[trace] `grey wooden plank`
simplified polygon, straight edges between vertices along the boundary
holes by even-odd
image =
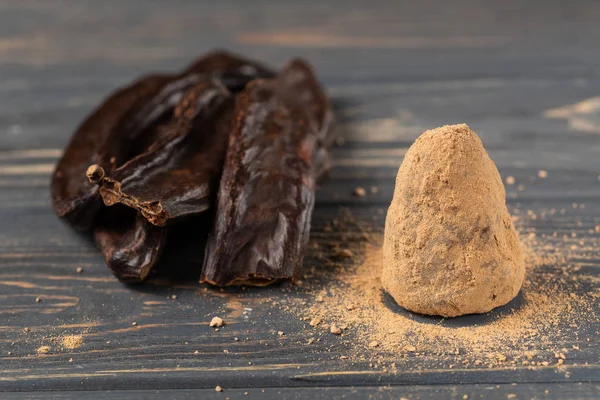
[[[543,398],[549,400],[561,400],[565,399],[580,400],[597,399],[600,394],[600,386],[593,384],[533,384],[511,385],[478,385],[449,386],[445,385],[411,386],[361,386],[318,388],[278,388],[256,389],[223,388],[223,392],[217,392],[213,389],[183,390],[144,390],[53,392],[22,392],[2,393],[5,400],[38,399],[83,399],[132,400],[145,399],[149,400],[166,398],[175,400],[188,399],[209,399],[221,400],[225,398],[236,399],[280,399],[284,400],[305,399],[344,399],[349,400],[370,398],[374,400],[395,399],[403,398],[408,400],[438,398],[453,400],[475,399],[504,400],[508,398],[523,399]]]

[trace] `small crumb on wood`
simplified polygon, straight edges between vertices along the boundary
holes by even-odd
[[[222,392],[223,390],[221,386],[217,385],[215,388],[215,391],[218,392]]]
[[[505,178],[505,183],[508,185],[514,185],[516,181],[514,176],[509,176]]]
[[[172,295],[171,298],[172,300],[176,300],[177,299],[177,295]]]
[[[81,267],[77,267],[76,269],[76,273],[82,274],[80,273],[82,273],[84,269]]]
[[[281,337],[285,335],[283,331],[278,331],[278,333],[277,333],[279,337]]]
[[[309,323],[310,326],[315,327],[317,326],[323,321],[321,317],[314,317]]]
[[[334,324],[332,324],[330,328],[330,333],[337,335],[341,335],[342,331],[343,330]]]
[[[73,358],[69,358],[68,361],[70,363],[72,363],[74,361]]]
[[[30,328],[26,327],[22,330],[24,330],[24,332],[30,332]]]
[[[137,326],[137,322],[132,322],[132,326]]]
[[[339,257],[342,258],[349,258],[353,257],[353,254],[351,250],[347,249],[341,249],[335,254]]]
[[[548,177],[548,173],[547,171],[542,169],[538,171],[538,176],[540,179],[544,179]]]
[[[41,346],[36,350],[38,354],[46,354],[50,352],[51,348],[48,346]]]
[[[354,195],[358,197],[364,197],[366,194],[366,190],[364,188],[360,187],[356,187],[354,190]]]
[[[75,349],[79,347],[83,344],[83,336],[79,335],[70,335],[68,336],[64,336],[61,341],[63,346],[64,347],[68,349]]]
[[[41,302],[41,300],[38,296],[35,300],[36,303],[37,301],[37,303]]]
[[[209,325],[211,327],[222,327],[224,324],[223,320],[219,317],[213,317],[210,322]]]
[[[315,341],[315,339],[314,338],[310,338],[307,342],[308,345],[310,345],[314,343]]]

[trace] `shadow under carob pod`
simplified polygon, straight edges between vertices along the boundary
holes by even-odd
[[[395,313],[418,322],[429,324],[440,325],[447,328],[457,328],[479,326],[489,324],[515,311],[520,309],[526,305],[522,290],[519,293],[515,298],[505,305],[496,308],[491,311],[484,314],[471,314],[450,318],[435,316],[425,315],[412,312],[398,305],[390,294],[382,289],[382,301],[386,308]]]
[[[163,280],[198,284],[199,277],[203,267],[207,238],[212,227],[213,219],[212,214],[208,213],[207,214],[192,218],[172,226],[168,227],[166,244],[161,258],[156,265],[149,283],[156,283]]]

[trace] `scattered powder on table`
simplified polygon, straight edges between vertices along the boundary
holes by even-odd
[[[383,264],[383,234],[368,226],[351,229],[353,217],[335,219],[333,226],[339,229],[328,235],[345,237],[344,244],[351,247],[355,256],[344,263],[309,269],[304,277],[305,284],[297,290],[311,295],[309,299],[292,297],[284,301],[285,309],[297,311],[298,318],[305,321],[309,345],[315,343],[315,337],[329,335],[330,325],[345,326],[344,333],[338,340],[351,348],[349,362],[362,362],[386,370],[417,370],[434,367],[455,369],[471,366],[479,368],[530,368],[552,365],[563,368],[563,360],[553,355],[563,353],[569,361],[569,353],[581,351],[594,333],[578,327],[600,322],[593,310],[599,306],[600,296],[577,289],[586,280],[593,284],[599,283],[593,275],[582,275],[570,259],[582,257],[581,250],[592,251],[600,244],[600,239],[572,251],[556,233],[536,233],[530,222],[560,214],[558,210],[546,210],[537,215],[530,211],[512,209],[513,221],[523,243],[527,273],[520,293],[514,301],[485,315],[469,316],[447,319],[410,313],[398,306],[382,288],[381,275]],[[314,256],[321,258],[328,256],[335,257],[335,250],[326,250],[335,244],[329,241]],[[320,324],[307,324],[318,315]]]
[[[83,344],[83,336],[79,335],[68,335],[70,336],[66,336],[62,337],[61,342],[63,347],[69,349],[75,349],[79,347]]]

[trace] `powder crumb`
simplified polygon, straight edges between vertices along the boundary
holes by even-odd
[[[41,346],[35,351],[39,354],[48,354],[50,352],[51,348],[52,347],[46,346]]]
[[[216,386],[215,389],[216,392],[222,392],[223,390],[221,386]]]
[[[514,185],[516,181],[514,177],[513,176],[509,176],[505,178],[505,183],[508,185]]]
[[[366,190],[364,188],[360,187],[356,187],[354,190],[354,195],[358,197],[364,197],[366,194]]]
[[[330,333],[334,334],[335,335],[341,335],[342,331],[342,329],[334,324],[332,324],[330,328]]]
[[[372,348],[378,347],[379,345],[380,344],[376,341],[373,341],[369,343],[369,347]]]
[[[70,336],[66,336],[62,337],[61,342],[63,347],[69,349],[75,349],[79,347],[83,344],[83,336],[81,335],[68,335]]]
[[[548,172],[545,170],[542,169],[538,171],[538,176],[540,179],[544,179],[548,177]]]
[[[24,332],[30,332],[30,328],[26,327],[22,330],[24,330]]]
[[[132,326],[137,326],[137,322],[132,322]]]
[[[314,338],[310,338],[307,342],[308,345],[310,345],[314,343],[315,341],[315,339]]]
[[[412,345],[406,345],[404,348],[405,351],[410,352],[414,352],[416,351],[416,347]]]
[[[171,298],[172,300],[176,300],[177,299],[177,295],[172,295]]]
[[[72,363],[74,361],[73,358],[69,358],[68,361],[70,363]]]
[[[218,317],[213,317],[210,322],[209,325],[211,327],[222,327],[224,324],[224,322],[222,318]]]
[[[516,394],[508,394],[507,397],[509,399],[515,399],[517,397]]]
[[[80,274],[83,273],[84,269],[81,267],[77,267],[76,269],[76,273]]]
[[[336,256],[342,258],[349,258],[353,257],[353,254],[351,250],[347,249],[339,249],[341,250],[337,251]]]
[[[309,323],[310,326],[315,327],[317,326],[323,321],[321,317],[314,317]]]
[[[282,331],[278,331],[278,333],[277,333],[279,337],[282,337],[286,334]]]

